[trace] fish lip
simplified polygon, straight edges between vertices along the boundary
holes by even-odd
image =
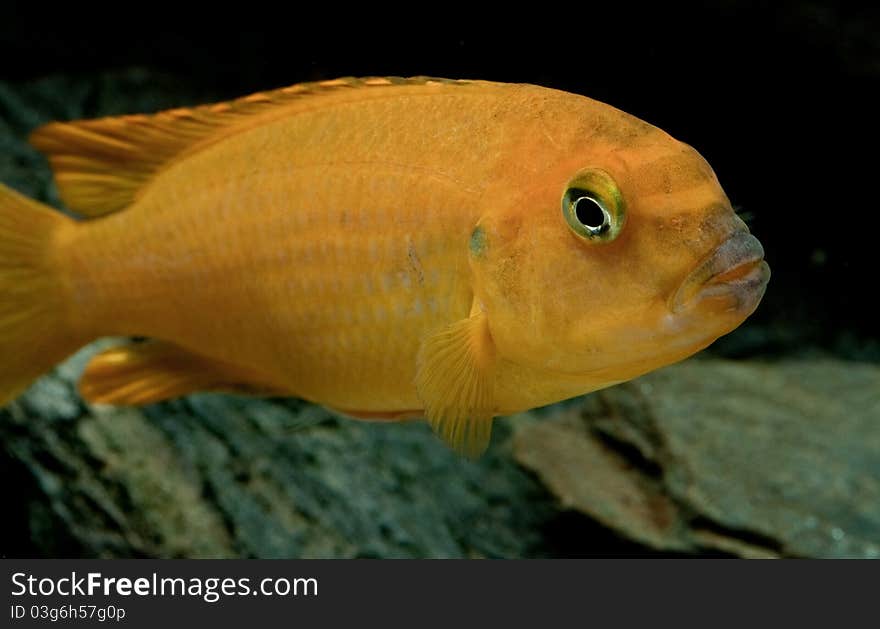
[[[759,240],[746,230],[737,230],[731,234],[687,276],[670,299],[670,310],[676,314],[701,295],[710,296],[733,292],[740,294],[751,294],[756,297],[755,306],[763,293],[770,275],[769,267],[764,260],[764,249]]]

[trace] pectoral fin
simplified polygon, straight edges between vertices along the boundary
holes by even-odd
[[[424,405],[426,418],[435,432],[455,450],[469,457],[477,457],[487,448],[490,439],[492,419],[496,411],[495,396],[495,375],[496,353],[485,313],[479,311],[467,318],[451,324],[425,340],[419,354],[416,381],[418,393]]]
[[[171,343],[160,341],[149,341],[115,347],[95,355],[88,364],[79,382],[80,393],[87,402],[123,405],[143,405],[200,391],[219,391],[260,395],[283,395],[281,391],[259,383],[259,377],[245,369],[195,354]]]

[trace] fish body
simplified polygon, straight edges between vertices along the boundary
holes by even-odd
[[[203,389],[298,396],[356,416],[398,418],[426,415],[439,434],[463,452],[478,453],[488,441],[492,417],[547,404],[619,382],[691,354],[739,324],[756,307],[769,275],[758,244],[735,215],[711,168],[694,150],[647,123],[592,99],[536,86],[423,79],[347,79],[278,90],[219,105],[140,116],[46,125],[31,140],[49,155],[63,200],[88,220],[72,221],[5,190],[0,194],[0,237],[22,231],[14,217],[37,216],[45,223],[32,244],[0,247],[0,283],[4,264],[42,293],[38,319],[58,331],[43,361],[7,380],[6,399],[54,360],[99,336],[146,336],[153,341],[114,349],[94,357],[80,384],[85,398],[103,403],[146,403]],[[22,276],[21,249],[39,252]],[[703,286],[726,273],[713,295]]]

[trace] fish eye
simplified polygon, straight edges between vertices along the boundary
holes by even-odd
[[[613,240],[621,231],[625,217],[623,198],[614,181],[608,173],[598,169],[588,169],[579,173],[569,182],[562,199],[563,214],[572,232],[581,238],[589,241],[606,242]]]
[[[609,213],[601,204],[598,200],[588,195],[585,191],[582,196],[577,197],[573,202],[574,206],[574,211],[577,219],[591,235],[599,235],[608,229],[611,223],[611,218]]]

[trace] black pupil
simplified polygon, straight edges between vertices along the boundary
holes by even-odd
[[[575,211],[578,221],[585,226],[592,229],[597,229],[603,226],[605,222],[605,215],[597,201],[589,197],[580,197],[575,204]]]

